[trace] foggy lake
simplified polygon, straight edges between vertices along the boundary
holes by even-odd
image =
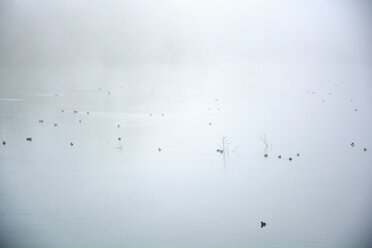
[[[0,6],[0,247],[62,248],[67,247],[222,247],[371,247],[372,217],[372,49],[372,5],[366,1],[279,1],[275,3],[264,1],[146,1],[26,1],[4,0]]]

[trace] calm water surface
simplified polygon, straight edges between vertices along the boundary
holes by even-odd
[[[372,227],[372,155],[372,110],[371,75],[362,70],[358,77],[353,73],[336,74],[301,72],[295,75],[276,71],[258,72],[253,69],[201,69],[176,67],[151,67],[124,70],[122,74],[115,72],[94,81],[65,78],[57,74],[38,81],[2,73],[0,97],[0,141],[6,141],[6,145],[0,147],[0,230],[2,245],[10,247],[278,247],[369,247]],[[229,144],[225,156],[215,151],[221,146],[221,136],[227,136]],[[261,220],[268,224],[264,229],[260,227]],[[267,136],[268,148],[261,140]],[[46,83],[58,79],[61,83]],[[32,137],[32,142],[25,141],[27,137]]]

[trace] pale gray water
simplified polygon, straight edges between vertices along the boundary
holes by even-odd
[[[129,73],[122,75],[121,83],[109,87],[104,81],[93,84],[82,82],[65,87],[63,91],[54,86],[33,85],[32,90],[19,90],[14,83],[11,89],[3,86],[0,97],[1,139],[8,143],[0,148],[0,226],[2,243],[10,247],[367,247],[370,243],[372,195],[371,116],[371,75],[362,68],[352,68],[336,75],[319,69],[313,74],[303,71],[286,76],[274,71],[278,68],[267,66],[265,74],[274,76],[268,79],[252,65],[237,65],[236,69],[178,67],[153,66],[136,70],[137,76],[152,74],[152,79],[131,80]],[[183,79],[192,74],[205,75],[201,78],[190,78],[190,83],[177,90],[150,83],[163,80],[170,82]],[[227,135],[231,142],[225,165],[222,155],[216,152],[222,135]],[[259,138],[267,136],[269,143],[268,158],[264,157],[265,144]],[[243,67],[250,71],[250,77],[240,72]],[[267,226],[261,229],[259,221],[267,221]],[[32,137],[32,142],[25,141],[26,137]],[[352,72],[359,74],[353,79]]]
[[[139,0],[0,0],[0,248],[236,248],[368,248],[372,247],[372,21],[372,2],[367,0],[275,0]],[[227,137],[227,143],[221,145],[221,137]],[[261,222],[268,223],[261,229]]]

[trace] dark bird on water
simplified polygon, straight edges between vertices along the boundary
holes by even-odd
[[[301,156],[300,155],[300,153],[297,153],[297,157]]]
[[[163,150],[159,147],[158,150],[160,152]]]
[[[56,123],[54,123],[54,127],[57,127],[59,125]]]
[[[2,143],[5,147],[6,143],[4,140]]]
[[[280,160],[282,156],[280,155],[278,155],[278,157]]]
[[[73,111],[74,115],[75,114],[79,112],[76,110]]]
[[[366,152],[367,150],[367,148],[365,148],[362,150]]]
[[[39,120],[39,123],[44,123],[44,120]]]
[[[264,157],[267,158],[268,156],[267,152],[266,154],[265,152]]]
[[[70,146],[73,146],[74,145],[71,141],[70,144]]]
[[[354,142],[352,142],[351,145],[353,148],[355,146]]]
[[[32,140],[32,138],[30,137],[28,138],[26,138],[26,140],[31,142]]]
[[[265,227],[267,224],[265,222],[261,221],[261,228]]]
[[[292,161],[292,157],[289,157],[289,161]]]
[[[217,149],[216,151],[222,154],[223,154],[224,151],[221,149]]]
[[[120,138],[119,136],[118,141],[121,141],[121,137]]]

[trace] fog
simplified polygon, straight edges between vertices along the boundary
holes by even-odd
[[[372,227],[372,130],[372,5],[368,0],[262,1],[163,0],[119,1],[26,0],[20,1],[0,0],[0,143],[0,243],[2,247],[291,247],[370,247]]]
[[[87,65],[157,64],[202,63],[242,61],[273,61],[280,63],[291,61],[322,63],[365,63],[371,61],[371,6],[368,1],[274,1],[213,1],[209,0],[199,1],[96,1],[14,1],[2,0],[1,5],[1,65]]]

